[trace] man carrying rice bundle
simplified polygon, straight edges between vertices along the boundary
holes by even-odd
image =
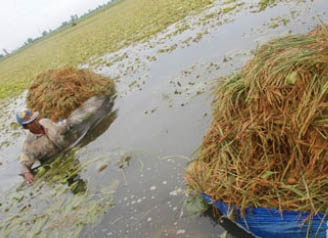
[[[108,101],[108,97],[102,96],[94,96],[85,102],[71,114],[68,119],[55,122],[47,118],[39,119],[39,112],[34,112],[29,109],[25,108],[16,114],[16,118],[18,122],[24,129],[29,130],[24,142],[22,151],[19,157],[21,168],[21,173],[24,177],[26,184],[33,183],[34,177],[31,172],[31,169],[36,160],[43,162],[63,151],[83,136],[89,130],[91,125],[94,124],[97,119],[101,119],[104,113],[108,112],[112,105]],[[110,108],[104,108],[107,104]],[[105,110],[101,112],[102,109],[106,109]]]
[[[30,108],[25,108],[16,114],[17,122],[25,129],[29,131],[23,145],[22,151],[19,157],[21,172],[27,184],[33,183],[34,178],[31,169],[36,160],[42,162],[73,146],[80,141],[88,131],[104,118],[111,110],[115,96],[114,83],[106,78],[86,70],[80,70],[72,68],[57,70],[53,70],[40,74],[32,84],[27,99],[27,104]]]
[[[31,172],[31,168],[37,158],[40,161],[53,156],[63,150],[64,146],[64,141],[63,134],[69,130],[70,126],[68,122],[66,121],[58,123],[55,123],[48,119],[41,119],[40,121],[38,117],[39,113],[37,112],[33,112],[29,109],[24,109],[16,114],[16,118],[19,124],[25,129],[30,130],[24,142],[23,149],[20,155],[21,172],[27,184],[32,183],[34,179],[34,177]]]

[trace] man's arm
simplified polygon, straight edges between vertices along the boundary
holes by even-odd
[[[70,120],[68,119],[64,119],[66,120],[62,120],[56,123],[55,126],[56,126],[58,131],[60,134],[64,134],[65,133],[71,129]]]
[[[34,181],[34,177],[32,173],[30,171],[25,173],[24,174],[24,178],[26,183],[29,184],[33,182]]]
[[[51,134],[47,134],[51,137],[58,135],[62,135],[66,133],[69,129],[70,131],[70,121],[67,119],[58,121],[57,123],[52,121],[52,120],[45,118],[46,119],[42,119],[39,121],[41,125],[50,131],[47,132]]]
[[[33,155],[30,155],[25,152],[22,152],[19,157],[20,164],[21,168],[20,167],[21,173],[24,177],[26,183],[29,184],[33,182],[34,178],[34,177],[31,172],[31,168],[35,161],[35,159]]]

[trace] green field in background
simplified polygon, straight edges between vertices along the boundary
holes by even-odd
[[[164,29],[169,25],[183,18],[191,13],[200,11],[213,2],[213,0],[123,0],[102,11],[81,21],[75,26],[70,26],[54,35],[39,41],[7,57],[0,61],[0,98],[10,97],[18,94],[29,87],[30,83],[39,73],[49,69],[53,69],[68,66],[76,66],[87,61],[91,57],[113,52],[130,44],[144,40]]]

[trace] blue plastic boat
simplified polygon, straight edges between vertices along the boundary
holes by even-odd
[[[232,212],[234,213],[234,223],[247,232],[258,238],[328,238],[328,216],[320,213],[314,216],[310,222],[305,219],[309,216],[309,212],[284,211],[281,213],[278,209],[256,208],[246,208],[243,218],[239,209],[235,207],[227,205],[228,204],[218,201],[213,201],[210,197],[205,194],[202,194],[203,199],[208,203],[214,205],[225,218]]]

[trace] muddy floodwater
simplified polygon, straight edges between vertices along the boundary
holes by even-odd
[[[0,137],[0,184],[1,190],[0,201],[1,237],[68,237],[97,238],[110,237],[114,238],[169,237],[247,237],[232,226],[226,225],[232,234],[224,234],[225,230],[209,212],[198,215],[188,209],[188,199],[184,178],[184,170],[195,154],[208,127],[211,119],[211,91],[221,76],[231,73],[243,66],[246,61],[251,58],[256,47],[271,39],[292,34],[306,33],[319,24],[328,22],[327,10],[328,6],[326,0],[280,1],[270,1],[274,4],[258,5],[260,1],[215,1],[213,5],[199,15],[188,17],[148,40],[128,47],[109,55],[104,55],[80,67],[91,67],[93,61],[99,60],[103,63],[96,67],[92,66],[94,71],[110,77],[115,80],[118,94],[112,111],[97,128],[89,134],[79,146],[61,156],[62,162],[55,164],[58,168],[71,168],[68,173],[65,169],[47,172],[32,185],[23,185],[23,178],[18,176],[19,170],[17,158],[25,135],[15,123],[14,115],[17,108],[24,106],[25,94],[9,102],[1,102]],[[83,192],[77,193],[74,186],[81,186]]]

